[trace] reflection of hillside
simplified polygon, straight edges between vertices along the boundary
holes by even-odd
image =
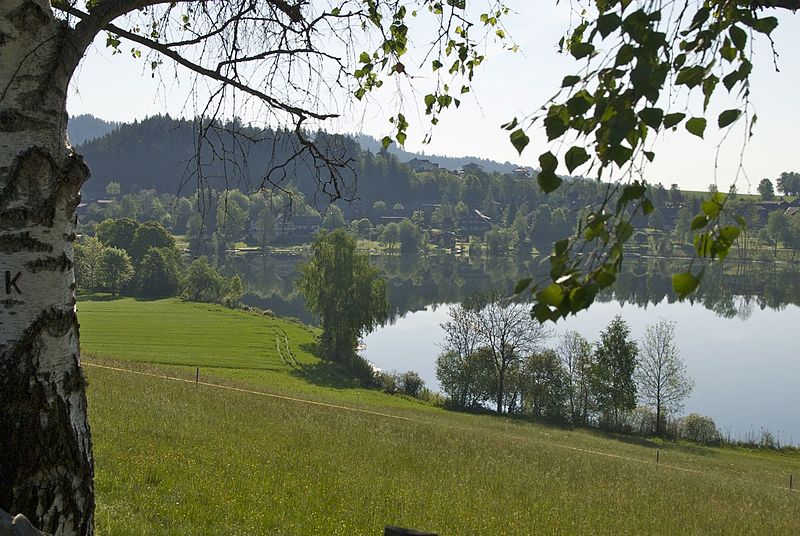
[[[734,317],[745,319],[750,315],[754,306],[779,310],[790,304],[800,305],[800,280],[796,268],[772,264],[736,263],[729,262],[722,266],[716,266],[706,271],[703,282],[691,301],[699,304],[721,316],[729,318]],[[685,269],[685,261],[652,260],[629,263],[625,273],[621,274],[611,292],[604,293],[599,299],[603,301],[615,300],[624,303],[630,303],[642,307],[665,300],[669,303],[676,301],[671,285],[671,274]]]
[[[390,322],[412,311],[418,311],[435,304],[460,302],[472,294],[489,287],[501,288],[510,293],[518,280],[524,277],[543,275],[545,270],[539,259],[497,258],[472,258],[444,255],[427,257],[405,256],[374,256],[371,261],[386,274],[391,307]],[[702,286],[691,300],[722,316],[747,319],[754,307],[780,309],[789,304],[800,305],[800,276],[795,268],[770,264],[737,264],[733,262],[707,270]],[[241,274],[246,288],[244,303],[272,310],[279,314],[293,316],[312,323],[313,318],[305,309],[303,300],[294,287],[295,267],[302,257],[291,255],[252,255],[233,259],[227,269]],[[624,272],[620,274],[614,288],[598,296],[599,301],[615,301],[644,308],[651,304],[677,301],[671,287],[671,274],[686,269],[686,261],[658,259],[627,260]]]

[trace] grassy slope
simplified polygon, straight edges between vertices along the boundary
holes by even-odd
[[[397,397],[345,388],[332,375],[318,375],[313,355],[300,353],[310,332],[294,324],[178,301],[142,302],[122,301],[80,303],[84,350],[129,359],[189,364],[186,355],[215,366],[226,364],[198,333],[180,331],[187,326],[205,326],[205,333],[240,366],[247,361],[247,350],[278,326],[298,337],[291,345],[298,360],[307,364],[299,370],[266,351],[253,361],[261,370],[203,368],[204,381],[322,401],[407,418],[401,419],[108,370],[88,366],[90,408],[96,455],[99,534],[378,534],[384,522],[455,534],[547,534],[551,533],[640,534],[794,534],[800,517],[800,494],[780,489],[789,473],[800,474],[800,458],[794,455],[662,445],[662,466],[652,464],[655,445],[644,441],[605,437],[597,434],[447,412]],[[119,366],[157,374],[193,378],[193,368],[111,361],[89,355],[87,363]],[[119,337],[119,333],[146,334],[152,353],[133,337]],[[154,322],[147,312],[150,308],[164,316]]]
[[[291,359],[285,349],[285,336],[289,339],[292,353],[300,364],[309,364],[318,361],[308,350],[314,341],[315,333],[311,328],[298,323],[280,319],[264,318],[247,312],[230,310],[216,305],[184,302],[177,299],[142,301],[126,298],[116,300],[80,301],[78,307],[83,348],[89,352],[110,355],[123,355],[129,359],[149,362],[198,366],[277,370],[285,371],[289,366],[284,359]],[[283,358],[279,355],[276,340],[280,342]]]

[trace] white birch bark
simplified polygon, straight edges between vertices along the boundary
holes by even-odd
[[[12,514],[22,513],[44,532],[60,535],[91,534],[94,505],[91,442],[86,410],[85,384],[79,365],[78,323],[75,312],[74,281],[72,265],[75,218],[80,186],[88,176],[88,167],[66,146],[66,91],[73,66],[63,60],[65,47],[69,47],[66,28],[54,18],[48,0],[0,0],[0,508]]]

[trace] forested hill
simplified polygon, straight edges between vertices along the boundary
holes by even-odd
[[[486,172],[509,173],[518,167],[518,166],[509,162],[500,163],[489,159],[468,156],[458,157],[439,155],[426,155],[407,151],[398,147],[395,143],[389,147],[388,151],[396,156],[400,161],[405,163],[414,158],[419,158],[428,160],[446,169],[453,170],[458,169],[469,163],[476,163],[482,166]],[[360,134],[355,137],[362,148],[375,153],[380,151],[382,147],[380,140],[368,135]]]
[[[83,190],[85,197],[90,199],[102,196],[108,182],[119,182],[123,194],[149,188],[164,193],[191,192],[196,187],[198,174],[211,186],[218,189],[226,187],[250,191],[260,186],[266,170],[289,159],[296,147],[294,135],[279,131],[258,131],[234,125],[226,125],[225,132],[212,131],[200,154],[200,168],[196,159],[199,135],[197,122],[181,119],[174,119],[168,116],[153,116],[130,124],[105,124],[112,129],[102,136],[77,146],[92,170],[92,177]],[[353,137],[316,133],[317,141],[338,156],[345,155],[353,159],[353,173],[345,173],[345,181],[353,185],[357,179],[357,196],[363,199],[391,198],[396,200],[411,199],[411,173],[399,163],[417,157],[429,159],[448,169],[457,169],[469,162],[480,163],[486,171],[510,172],[515,166],[472,158],[431,157],[400,151],[380,154],[380,144],[373,138],[360,135],[361,145]],[[295,160],[286,169],[286,182],[282,186],[293,186],[308,196],[317,195],[317,170],[307,158]],[[70,140],[87,135],[79,129],[88,121],[83,116],[70,119]],[[242,134],[236,139],[226,132],[232,128]]]
[[[91,115],[85,114],[71,117],[68,122],[68,134],[71,144],[77,146],[106,135],[118,128],[121,123],[106,121]]]

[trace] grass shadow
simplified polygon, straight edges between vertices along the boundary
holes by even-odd
[[[302,368],[293,370],[290,374],[295,377],[317,386],[342,390],[349,389],[363,388],[363,384],[356,379],[349,377],[340,365],[332,362],[324,360],[311,365],[304,365]]]
[[[325,358],[318,342],[304,343],[300,345],[300,349],[320,359],[317,363],[303,365],[300,369],[295,369],[290,373],[296,377],[317,386],[339,389],[347,389],[364,388],[363,383],[356,379],[347,371],[343,365],[336,363]]]
[[[77,297],[78,303],[82,301],[108,302],[113,301],[119,300],[124,298],[124,296],[118,295],[113,295],[106,293],[90,293],[88,294],[78,294]]]
[[[642,436],[625,434],[625,433],[593,428],[585,428],[592,435],[606,439],[618,441],[624,443],[650,448],[665,448],[664,444],[648,437]]]

